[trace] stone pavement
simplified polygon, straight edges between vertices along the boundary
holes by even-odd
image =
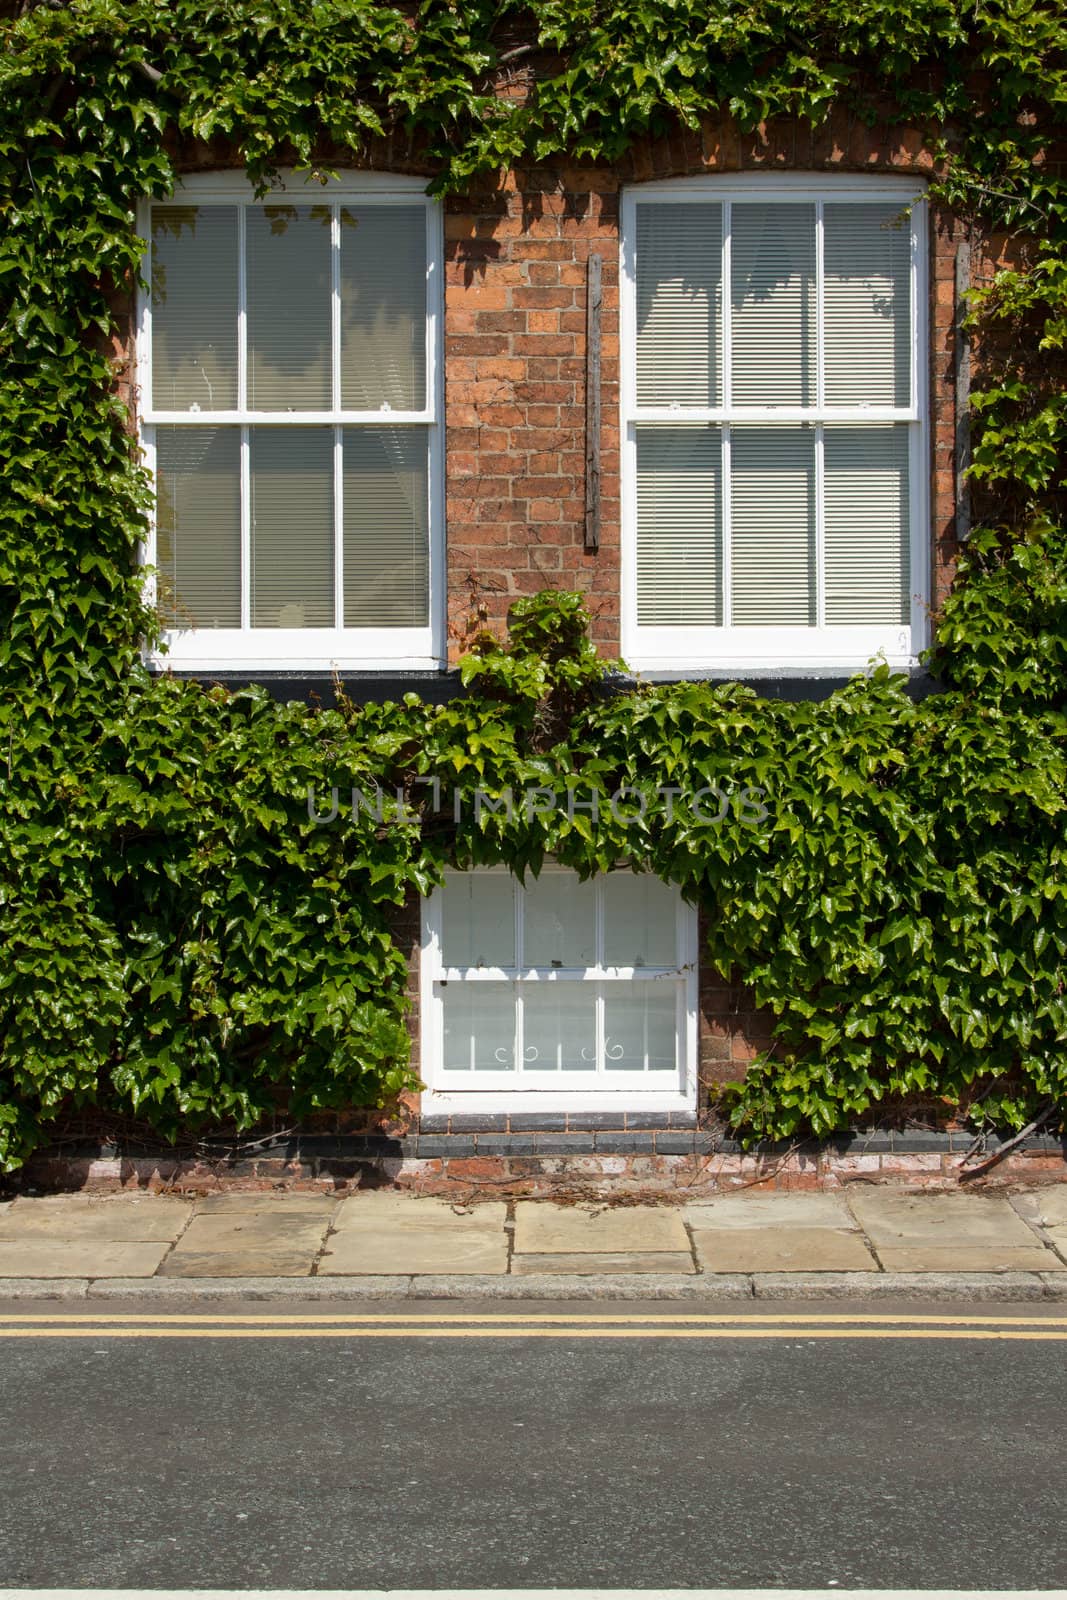
[[[925,1296],[1023,1298],[1067,1298],[1067,1185],[1007,1194],[923,1192],[888,1186],[855,1185],[841,1193],[726,1194],[675,1205],[558,1204],[542,1200],[488,1201],[467,1205],[380,1188],[339,1197],[315,1193],[224,1192],[197,1199],[139,1193],[103,1196],[22,1197],[0,1204],[0,1297],[138,1293],[269,1292],[334,1296],[409,1294],[522,1297],[733,1297],[757,1294],[819,1295],[917,1293]]]

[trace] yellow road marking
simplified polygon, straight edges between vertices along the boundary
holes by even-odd
[[[1045,1332],[1038,1328],[872,1327],[769,1326],[645,1327],[571,1327],[518,1324],[508,1327],[453,1327],[441,1323],[428,1325],[327,1327],[312,1324],[302,1327],[167,1326],[15,1327],[0,1325],[0,1339],[37,1338],[92,1339],[329,1339],[426,1338],[466,1339],[523,1338],[559,1339],[796,1339],[802,1337],[814,1340],[899,1339],[1067,1341],[1067,1330]]]
[[[1049,1328],[1067,1328],[1067,1317],[1023,1315],[1009,1317],[984,1315],[800,1313],[746,1311],[733,1313],[566,1313],[517,1311],[513,1313],[430,1312],[289,1314],[109,1312],[5,1313],[0,1317],[0,1328],[9,1324],[73,1324],[176,1325],[201,1324],[206,1327],[241,1325],[306,1328],[338,1324],[355,1328],[366,1325],[497,1324],[603,1326],[646,1324],[658,1327],[734,1325],[855,1325],[939,1327],[1025,1326],[1032,1324]]]

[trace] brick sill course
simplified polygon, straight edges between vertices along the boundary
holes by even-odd
[[[411,1134],[281,1135],[244,1147],[205,1140],[193,1151],[169,1150],[126,1141],[120,1145],[89,1141],[39,1154],[10,1184],[18,1192],[143,1188],[206,1192],[224,1189],[311,1189],[325,1191],[388,1185],[428,1194],[516,1196],[574,1194],[587,1198],[686,1197],[747,1187],[766,1189],[835,1189],[850,1181],[897,1182],[926,1187],[957,1187],[962,1157],[974,1146],[973,1134],[924,1130],[858,1130],[823,1141],[758,1146],[746,1152],[719,1132],[678,1125],[680,1118],[666,1115],[619,1128],[620,1118],[508,1118],[453,1117],[445,1130],[423,1127]],[[994,1182],[1067,1181],[1067,1138],[1035,1134],[1013,1149],[989,1174]],[[983,1155],[991,1155],[1011,1137],[987,1139]]]

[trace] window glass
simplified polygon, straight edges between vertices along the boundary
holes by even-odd
[[[248,409],[268,411],[330,410],[331,404],[331,207],[323,206],[268,205],[246,208],[246,243],[248,311]]]
[[[157,605],[166,627],[239,627],[241,618],[239,434],[233,429],[160,427],[157,440]]]
[[[816,618],[815,563],[815,429],[801,425],[793,428],[738,427],[733,430],[731,483],[732,619],[735,625],[769,624],[812,626]]]
[[[472,1073],[509,1071],[515,1068],[515,1008],[513,986],[503,983],[479,982],[466,984],[450,984],[446,986],[443,1000],[444,1022],[444,1049],[443,1060],[446,1070]]]
[[[722,618],[722,441],[718,427],[640,427],[636,430],[637,578],[638,618],[643,624],[720,625]]]
[[[825,396],[827,405],[855,406],[872,405],[908,407],[910,399],[911,308],[910,303],[910,229],[899,205],[826,204],[824,208],[825,270]]]
[[[811,405],[816,400],[816,253],[815,206],[807,204],[761,204],[735,203],[732,208],[731,279],[732,393],[733,405]]]
[[[515,880],[507,873],[447,874],[441,894],[442,918],[442,960],[445,967],[514,967],[516,963],[515,934]]]
[[[597,1059],[596,1024],[596,985],[589,983],[555,983],[522,984],[523,1066],[524,1071],[595,1071]]]
[[[526,967],[586,968],[596,961],[596,920],[595,889],[592,881],[580,882],[575,874],[547,871],[528,883],[524,895],[524,940],[523,963]]]
[[[634,967],[643,966],[673,967],[677,962],[677,917],[678,891],[649,873],[634,874],[619,871],[608,875],[604,881],[604,962],[606,966]]]
[[[252,626],[258,628],[321,628],[332,626],[334,613],[333,434],[329,428],[290,429],[265,427],[251,429],[251,531],[250,576]]]
[[[717,405],[721,398],[721,366],[722,206],[714,203],[668,204],[640,206],[637,219],[636,360],[638,402],[643,405]]]
[[[238,209],[234,206],[157,206],[152,213],[151,311],[152,315],[152,392],[155,408],[167,410],[220,410],[237,408],[238,343],[237,338],[238,288]]]
[[[394,428],[362,427],[343,430],[343,533],[344,623],[346,627],[418,627],[429,621],[429,509],[428,430],[422,427]]]
[[[677,990],[675,985],[636,981],[623,985],[604,985],[604,1047],[607,1067],[613,1071],[649,1072],[673,1069],[676,1065],[677,1043]]]
[[[345,206],[340,209],[341,377],[341,405],[348,410],[379,410],[385,405],[395,410],[422,410],[426,403],[426,209],[422,206]]]

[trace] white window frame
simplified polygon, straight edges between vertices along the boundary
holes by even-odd
[[[927,210],[923,181],[915,178],[770,175],[716,176],[662,181],[627,188],[622,195],[620,288],[622,504],[622,654],[630,669],[653,677],[695,674],[702,669],[745,672],[794,668],[814,673],[863,670],[875,656],[901,671],[913,668],[927,643],[930,548],[928,402]],[[820,439],[823,423],[900,423],[909,424],[910,624],[879,626],[639,626],[637,618],[636,426],[690,422],[719,424],[727,434],[731,423],[814,423]],[[724,356],[724,385],[728,385],[731,311],[729,277],[730,208],[732,203],[808,202],[817,207],[817,405],[808,408],[731,406],[726,386],[721,407],[638,407],[636,392],[636,205],[679,202],[688,199],[723,203],[724,273],[720,343]],[[827,406],[821,402],[824,341],[822,318],[823,250],[822,209],[824,204],[878,202],[897,202],[911,213],[911,390],[908,408]],[[729,480],[723,473],[724,618],[729,616]],[[822,571],[817,616],[822,617]]]
[[[137,311],[138,435],[146,467],[155,474],[157,425],[240,426],[243,480],[247,478],[250,426],[353,426],[361,424],[419,425],[428,431],[428,622],[425,627],[252,629],[249,625],[249,511],[246,481],[242,491],[242,628],[168,630],[165,650],[145,651],[146,662],[154,669],[268,671],[436,670],[444,666],[446,657],[445,614],[443,382],[443,222],[440,204],[427,196],[425,179],[389,174],[352,173],[320,182],[303,173],[283,173],[270,192],[257,201],[243,171],[191,175],[165,199],[140,204],[136,224],[146,246]],[[148,286],[151,282],[151,215],[154,205],[273,205],[288,201],[335,206],[333,226],[336,244],[339,205],[410,205],[417,199],[425,204],[427,257],[426,408],[420,411],[342,409],[336,384],[340,313],[339,286],[334,282],[332,340],[336,404],[329,410],[293,414],[243,409],[208,412],[171,411],[152,407],[152,310]],[[153,569],[157,559],[155,518],[140,552],[141,563]],[[239,327],[245,317],[244,262],[242,246],[239,289]],[[335,550],[341,550],[341,503],[335,487]],[[150,606],[156,603],[157,585],[152,572],[145,576],[145,597]],[[333,449],[335,485],[339,470],[339,431]],[[336,579],[338,615],[341,602],[340,567]]]
[[[676,935],[679,964],[676,968],[596,966],[582,969],[508,968],[445,968],[442,963],[442,897],[439,889],[423,900],[420,975],[420,1048],[423,1089],[421,1107],[423,1114],[593,1111],[624,1110],[663,1112],[694,1112],[697,1103],[699,951],[697,912],[672,885],[676,898]],[[618,983],[661,979],[675,985],[677,995],[676,1036],[678,1043],[678,1065],[675,1071],[650,1073],[600,1071],[593,1073],[551,1071],[447,1072],[443,1063],[444,1015],[442,983],[487,981],[519,983]],[[520,959],[524,888],[516,878],[516,956]],[[597,952],[603,949],[603,900],[597,893]],[[504,867],[478,867],[474,872],[511,875]],[[541,874],[570,870],[548,863]]]

